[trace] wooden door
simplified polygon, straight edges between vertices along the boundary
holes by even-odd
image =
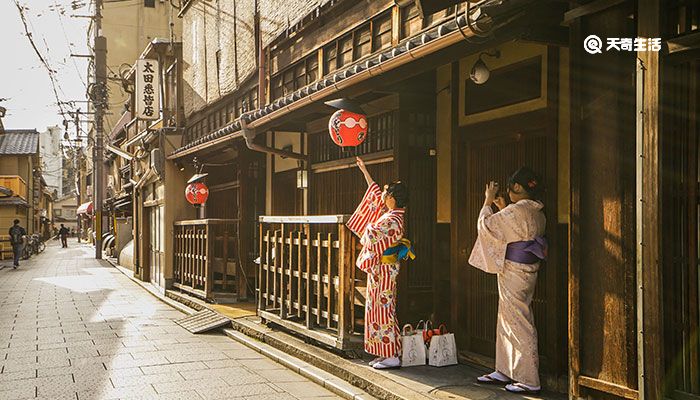
[[[437,169],[435,156],[436,142],[435,112],[436,108],[434,91],[435,77],[431,71],[415,78],[404,86],[399,94],[398,126],[395,132],[395,168],[401,181],[407,184],[409,191],[409,199],[405,219],[406,231],[405,236],[412,242],[416,255],[414,260],[402,263],[402,270],[398,278],[398,295],[397,312],[400,323],[409,322],[414,324],[420,319],[432,319],[436,325],[447,321],[435,321],[434,304],[434,260],[436,216],[436,174]]]
[[[544,117],[531,120],[522,117],[519,124],[515,120],[464,129],[458,142],[459,148],[455,162],[459,166],[460,172],[452,175],[455,194],[453,201],[461,205],[457,208],[453,222],[453,237],[456,241],[453,266],[452,302],[453,306],[452,323],[457,334],[458,346],[463,357],[481,364],[492,366],[495,355],[495,339],[498,298],[496,276],[469,266],[467,262],[477,235],[476,222],[483,203],[485,184],[491,180],[499,182],[501,187],[505,189],[509,175],[522,166],[528,166],[536,171],[547,186],[547,192],[544,209],[547,219],[547,234],[550,245],[549,261],[542,264],[532,305],[538,334],[542,370],[556,370],[560,355],[558,343],[561,333],[558,328],[561,314],[559,292],[562,285],[558,268],[564,268],[556,263],[556,160],[554,153],[556,144],[548,137]]]
[[[150,282],[155,285],[161,287],[164,285],[162,272],[164,252],[163,254],[165,237],[164,237],[165,231],[163,221],[163,213],[164,207],[161,205],[150,207],[148,210],[150,231],[148,249],[149,247]]]
[[[698,106],[700,98],[700,60],[668,65],[666,70],[664,112],[663,117],[662,158],[663,178],[662,199],[664,206],[662,210],[662,248],[664,339],[664,356],[668,397],[675,399],[700,399],[700,304],[699,285],[700,267],[698,254],[700,250],[698,236],[700,225],[699,194],[700,148],[700,130],[698,126]]]
[[[571,46],[571,206],[569,280],[569,394],[575,398],[638,398],[637,308],[636,171],[635,138],[636,112],[635,75],[637,54],[628,52],[608,52],[592,55],[585,52],[582,46]],[[634,10],[634,2],[624,2],[601,11],[578,19],[572,25],[571,43],[581,43],[591,31],[602,37],[636,37],[635,21],[628,17]]]

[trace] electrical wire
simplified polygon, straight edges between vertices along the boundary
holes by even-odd
[[[30,31],[25,13],[24,7],[20,4],[18,0],[13,0],[17,8],[27,37],[35,53],[48,72],[53,92],[56,99],[57,105],[63,118],[65,118],[67,113],[62,106],[61,101],[58,94],[57,83],[55,76],[56,71],[52,69],[47,61],[37,47]]]
[[[59,6],[56,0],[54,0],[55,11],[57,12],[59,21],[62,31],[70,52],[73,53],[74,49],[69,39],[63,22],[62,13],[58,10]],[[85,80],[84,80],[76,62],[75,58],[71,57],[72,62],[75,68],[79,78],[84,87],[87,88],[87,84]]]

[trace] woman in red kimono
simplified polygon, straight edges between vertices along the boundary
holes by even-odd
[[[404,218],[405,208],[408,198],[408,188],[399,181],[384,186],[383,192],[372,178],[362,160],[358,156],[357,163],[367,182],[368,188],[359,206],[347,223],[348,228],[359,237],[363,247],[358,257],[356,264],[360,269],[368,274],[365,314],[364,347],[366,352],[377,357],[369,364],[378,369],[399,368],[400,364],[401,339],[396,313],[396,288],[400,262],[396,257],[390,262],[382,256],[386,250],[400,241],[404,233]]]

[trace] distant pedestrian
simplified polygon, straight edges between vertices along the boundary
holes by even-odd
[[[24,246],[24,238],[27,234],[25,229],[19,225],[20,221],[16,218],[13,222],[13,226],[9,230],[9,234],[14,256],[14,261],[13,268],[17,268],[19,265],[19,260],[23,250]]]
[[[61,223],[61,228],[59,229],[59,233],[58,233],[61,239],[62,247],[62,248],[66,248],[68,247],[67,240],[70,230],[62,224]]]

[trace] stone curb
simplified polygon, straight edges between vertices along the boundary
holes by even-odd
[[[255,343],[265,344],[280,351],[284,354],[295,358],[327,372],[344,381],[378,398],[390,400],[412,400],[417,399],[426,400],[432,398],[423,393],[414,390],[389,379],[382,373],[361,366],[331,352],[307,343],[300,339],[287,333],[271,329],[251,319],[254,317],[243,317],[241,318],[231,319],[233,330],[237,331],[254,340],[243,343],[247,345]],[[201,301],[190,296],[175,292],[167,291],[166,295],[191,307],[197,309],[207,308],[216,312]]]
[[[291,370],[326,388],[336,394],[346,399],[353,400],[361,400],[374,398],[360,389],[351,385],[343,380],[306,362],[302,361],[264,343],[256,340],[240,332],[233,329],[224,329],[225,334],[234,340],[260,353]]]

